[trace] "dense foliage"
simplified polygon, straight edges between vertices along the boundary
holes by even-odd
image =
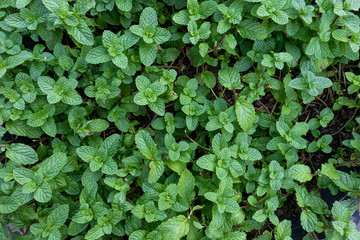
[[[360,177],[354,169],[359,164],[360,140],[358,111],[360,86],[359,55],[360,37],[359,0],[134,0],[1,0],[0,6],[0,137],[9,136],[14,139],[1,141],[0,184],[0,236],[6,240],[10,226],[22,229],[21,233],[9,233],[13,239],[151,239],[156,240],[197,239],[291,239],[291,216],[299,213],[302,227],[308,234],[305,239],[311,239],[320,233],[328,239],[360,239],[360,235],[350,217],[356,210],[355,198],[360,196]],[[321,194],[321,189],[328,189],[333,194],[344,192],[349,198],[328,206]]]

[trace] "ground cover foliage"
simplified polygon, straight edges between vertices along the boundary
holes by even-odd
[[[299,213],[302,227],[307,233],[304,239],[360,239],[360,235],[350,217],[357,208],[352,198],[360,197],[360,178],[355,169],[359,163],[360,140],[358,115],[360,82],[359,59],[360,33],[359,0],[162,0],[1,0],[0,6],[0,136],[14,137],[1,143],[0,195],[1,237],[23,239],[172,239],[273,239],[291,240],[291,217]],[[320,194],[324,188],[334,193],[343,192],[350,198],[328,206]],[[21,233],[8,233],[8,225],[22,229]]]

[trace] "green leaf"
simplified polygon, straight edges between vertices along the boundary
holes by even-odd
[[[88,121],[87,127],[90,132],[102,132],[106,130],[109,126],[109,122],[103,119],[95,119],[93,120]]]
[[[24,28],[29,25],[28,24],[21,16],[19,13],[13,13],[15,14],[8,15],[5,20],[7,24],[8,24],[13,27],[18,28]]]
[[[35,235],[41,235],[43,231],[44,231],[47,226],[45,223],[35,223],[31,225],[30,228],[31,233],[33,233]]]
[[[208,71],[205,71],[201,73],[201,79],[205,84],[206,86],[210,88],[214,88],[216,84],[216,80],[214,74],[212,72]]]
[[[141,44],[139,49],[140,57],[141,62],[146,66],[149,66],[155,61],[158,49],[156,44]]]
[[[55,228],[59,228],[64,225],[68,217],[69,213],[69,206],[66,204],[62,205],[60,205],[60,206],[53,210],[47,218],[47,225]]]
[[[236,68],[224,68],[226,69],[221,69],[219,72],[219,82],[225,87],[230,90],[236,89],[240,89],[243,87],[241,83],[240,76],[240,75]]]
[[[13,174],[14,178],[19,184],[23,185],[29,182],[33,181],[34,175],[33,171],[29,169],[25,168],[18,168],[13,170]]]
[[[162,99],[158,99],[156,102],[152,103],[153,102],[148,103],[148,105],[152,111],[154,111],[157,115],[162,116],[166,115],[165,114],[165,104],[163,100]]]
[[[163,28],[158,28],[160,27],[156,28],[155,34],[155,38],[154,39],[157,44],[161,44],[168,41],[171,37],[171,33],[167,30]]]
[[[117,134],[113,134],[109,136],[103,141],[103,142],[100,147],[99,151],[105,151],[107,152],[107,156],[113,156],[117,153],[119,144],[122,139],[121,135]]]
[[[90,46],[94,44],[94,38],[92,33],[90,29],[84,21],[80,21],[80,24],[76,26],[72,26],[67,29],[69,34],[77,41],[81,44],[88,45]]]
[[[143,156],[147,158],[148,159],[153,159],[155,156],[157,152],[157,146],[153,140],[148,132],[144,130],[141,130],[136,134],[135,138],[135,142],[138,149],[139,149]]]
[[[126,68],[128,65],[128,60],[127,56],[123,53],[121,53],[121,54],[111,59],[112,61],[117,67],[122,68]]]
[[[158,20],[156,12],[153,8],[149,7],[148,7],[144,9],[143,9],[142,13],[141,13],[139,22],[140,26],[145,27],[143,26],[152,25],[157,26],[158,24]]]
[[[31,1],[32,0],[17,0],[16,2],[16,6],[19,10],[20,9],[28,5]]]
[[[209,0],[211,1],[204,1],[200,4],[199,9],[199,14],[200,14],[202,19],[205,19],[212,15],[216,10],[217,9],[217,5],[215,1]]]
[[[148,179],[149,183],[153,183],[155,182],[163,175],[164,171],[164,162],[160,159],[156,159],[158,160],[152,161],[149,163],[149,167],[150,169]]]
[[[26,124],[26,121],[7,121],[6,125],[6,129],[10,134],[14,134],[14,135],[27,137],[32,138],[39,138],[43,133],[40,128],[35,128],[31,127]]]
[[[81,146],[76,149],[76,152],[79,157],[86,162],[89,162],[94,159],[97,153],[97,149],[93,147],[87,146]]]
[[[273,19],[275,23],[282,25],[283,25],[287,24],[289,20],[288,18],[289,18],[287,14],[286,13],[286,12],[279,10],[277,10],[271,14],[271,18]]]
[[[264,210],[257,210],[253,216],[252,218],[258,222],[263,222],[267,219],[267,215],[265,214]]]
[[[149,103],[146,97],[143,92],[139,92],[135,94],[134,98],[134,102],[138,105],[143,106],[148,104]]]
[[[342,17],[342,19],[344,22],[346,27],[347,26],[350,30],[351,31],[355,33],[358,33],[360,30],[360,20],[358,16],[354,15],[349,15]]]
[[[316,228],[318,220],[316,214],[315,214],[309,210],[303,210],[301,213],[300,219],[301,221],[301,225],[305,231],[309,232],[313,232]]]
[[[48,94],[54,91],[54,88],[56,84],[54,79],[53,79],[50,77],[42,76],[38,78],[38,84],[40,88],[44,93]]]
[[[16,211],[21,204],[19,200],[15,198],[7,196],[3,196],[1,197],[0,198],[0,213],[3,214],[8,214],[13,212]]]
[[[111,60],[111,58],[107,51],[103,46],[99,46],[99,47],[94,48],[90,50],[86,56],[86,61],[89,63],[93,64],[97,64],[107,62]]]
[[[128,12],[129,11],[132,9],[132,1],[130,0],[115,0],[116,5],[120,11]]]
[[[44,181],[35,192],[34,197],[36,201],[43,203],[49,202],[51,200],[52,194],[52,190],[50,184],[45,181]]]
[[[194,131],[196,128],[198,124],[198,117],[194,116],[186,116],[186,125],[190,131]]]
[[[210,171],[214,171],[216,166],[216,159],[215,155],[211,154],[207,154],[209,155],[205,155],[199,158],[196,162],[197,165],[202,168]]]
[[[38,157],[34,149],[29,146],[26,145],[21,143],[13,143],[15,144],[10,144],[7,148],[6,155],[9,159],[13,161],[23,165],[32,164],[36,163],[38,161]]]
[[[163,239],[168,239],[179,240],[186,235],[189,231],[189,225],[185,216],[181,215],[178,215],[178,216],[171,218],[159,225],[160,226],[156,229],[160,232]]]
[[[246,240],[247,238],[246,239],[246,234],[245,232],[235,231],[230,233],[229,233],[225,235],[224,240]]]
[[[321,170],[320,172],[321,174],[326,176],[333,180],[340,179],[341,177],[341,173],[335,169],[335,168],[332,163],[326,163],[321,165]]]
[[[235,111],[237,119],[243,131],[249,131],[252,127],[255,121],[255,109],[253,105],[249,102],[245,100],[240,100],[235,103]]]
[[[62,96],[62,101],[67,104],[69,105],[73,105],[74,106],[82,104],[82,98],[78,92],[74,90],[66,92]]]
[[[140,240],[145,239],[147,235],[147,231],[143,230],[139,230],[132,232],[130,236],[129,235],[129,240]]]
[[[242,21],[241,22],[237,27],[241,36],[244,38],[246,38],[252,40],[262,40],[266,39],[269,34],[267,30],[264,25],[255,20],[251,19],[246,19]]]
[[[354,200],[350,199],[346,200],[340,201],[335,201],[331,210],[334,220],[348,222],[350,217],[353,215],[357,208],[356,203]]]
[[[62,10],[67,10],[65,9],[69,6],[66,0],[60,0],[55,2],[51,0],[42,0],[42,2],[46,8],[57,16]]]
[[[45,178],[47,179],[51,179],[58,175],[67,162],[67,155],[64,153],[60,152],[56,152],[42,162],[41,169]]]
[[[188,11],[184,10],[183,10],[179,12],[178,12],[173,15],[173,21],[178,24],[181,25],[187,25],[190,20]]]
[[[283,220],[277,227],[276,225],[275,232],[275,238],[278,239],[286,239],[286,237],[291,237],[291,232],[292,234],[291,227],[291,221],[287,220]]]
[[[180,176],[180,178],[178,184],[177,183],[178,189],[178,194],[185,199],[190,203],[195,197],[195,190],[194,192],[195,184],[195,179],[191,172],[189,170],[185,169],[184,169]]]
[[[26,61],[31,59],[32,55],[30,52],[26,51],[23,51],[18,54],[19,55],[10,56],[5,59],[6,68],[8,69],[13,68],[20,65]]]
[[[293,166],[292,166],[289,171],[289,175],[296,180],[300,182],[306,182],[311,180],[312,178],[311,170],[310,167],[307,166],[302,164],[297,164]]]
[[[86,233],[85,238],[86,239],[92,240],[101,238],[104,234],[105,234],[101,225],[95,225],[97,226],[93,227]]]

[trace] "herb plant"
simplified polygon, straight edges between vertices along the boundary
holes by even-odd
[[[356,210],[354,199],[360,196],[360,176],[356,168],[360,165],[360,118],[358,112],[360,105],[360,74],[359,67],[360,25],[359,0],[132,0],[1,0],[0,6],[0,142],[0,239],[83,239],[178,240],[235,239],[288,240],[294,238],[292,216],[297,214],[308,239],[360,239],[360,234],[351,218]],[[335,194],[342,192],[348,197],[329,206],[322,197],[322,190]]]

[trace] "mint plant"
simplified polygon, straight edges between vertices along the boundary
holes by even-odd
[[[356,208],[354,200],[360,196],[360,177],[356,169],[360,164],[359,68],[360,24],[358,0],[163,0],[2,0],[0,4],[0,212],[0,239],[131,239],[190,239],[296,239],[360,239],[352,218]],[[330,205],[325,201],[323,192],[342,194],[347,198]],[[297,236],[293,223],[291,216],[297,216],[306,236]]]
[[[187,25],[191,19],[195,21],[201,19],[205,19],[212,15],[216,9],[217,5],[215,1],[210,0],[199,3],[198,0],[187,0],[187,8],[173,15],[173,21],[181,25]]]
[[[90,146],[82,146],[76,149],[77,155],[84,161],[89,164],[89,169],[94,172],[98,171],[100,168],[102,173],[109,174],[113,174],[117,171],[117,167],[116,163],[113,159],[113,157],[116,152],[115,148],[119,145],[120,135],[114,134],[104,140],[98,149]]]
[[[144,9],[141,14],[139,21],[139,25],[134,25],[130,27],[130,31],[136,35],[142,38],[143,42],[139,44],[139,51],[141,62],[146,66],[150,66],[155,60],[157,52],[158,45],[168,41],[171,37],[171,33],[166,29],[158,27],[157,15],[154,9],[149,7]]]
[[[305,104],[310,102],[317,96],[322,93],[323,89],[327,88],[332,86],[332,83],[330,79],[324,77],[320,77],[316,76],[313,72],[309,71],[308,72],[303,74],[302,77],[294,79],[290,81],[289,86],[295,89],[301,90],[301,95]]]
[[[221,134],[218,134],[213,138],[212,147],[214,154],[208,154],[201,157],[196,162],[198,166],[202,168],[216,173],[216,176],[221,180],[225,178],[231,174],[231,176],[236,177],[240,176],[243,171],[244,173],[244,168],[235,158],[234,153],[232,153],[231,148],[227,147],[227,145],[222,138]]]
[[[78,81],[74,79],[68,79],[64,77],[59,78],[57,81],[49,77],[43,76],[38,78],[38,83],[41,91],[45,93],[49,104],[53,104],[57,103],[61,101],[67,104],[72,105],[78,105],[82,103],[82,99],[75,89],[77,87]]]
[[[109,30],[105,30],[102,37],[103,46],[99,46],[90,50],[86,56],[86,62],[93,64],[105,63],[111,61],[120,68],[127,68],[129,60],[127,56],[124,52],[125,51],[138,42],[139,38],[128,30],[122,35],[118,36]]]
[[[330,153],[332,149],[331,148],[329,145],[332,141],[333,139],[331,135],[325,135],[320,138],[320,139],[309,144],[308,148],[309,152],[314,152],[320,149],[324,152],[326,153]]]
[[[150,109],[154,111],[157,114],[163,116],[165,113],[165,104],[164,100],[159,96],[161,95],[166,91],[166,87],[162,84],[160,82],[156,82],[152,83],[147,78],[143,76],[140,76],[135,79],[136,86],[139,91],[134,97],[134,102],[140,106],[145,105],[149,105]]]

